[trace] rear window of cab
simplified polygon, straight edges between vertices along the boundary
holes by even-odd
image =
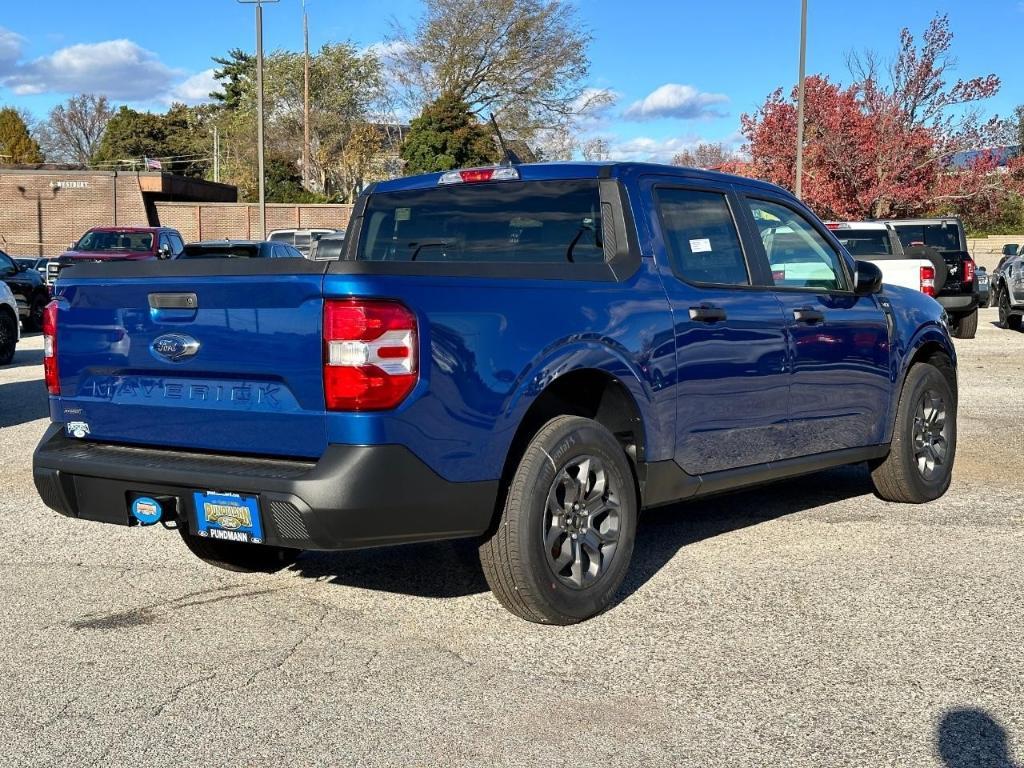
[[[364,213],[356,259],[363,261],[559,263],[591,263],[604,261],[599,185],[596,180],[555,181],[509,181],[464,184],[370,195]]]

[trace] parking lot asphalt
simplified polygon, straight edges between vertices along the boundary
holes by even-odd
[[[959,341],[961,394],[959,454],[952,489],[942,500],[923,506],[892,505],[874,498],[863,466],[831,471],[759,489],[650,512],[642,519],[633,565],[619,604],[607,614],[573,628],[540,627],[513,618],[491,598],[465,544],[441,544],[348,553],[306,555],[294,568],[267,577],[214,570],[191,557],[175,533],[158,528],[130,529],[68,520],[42,506],[31,482],[31,451],[47,423],[39,335],[23,340],[13,364],[0,370],[0,766],[52,766],[936,766],[1009,768],[1024,762],[1024,335],[994,327],[995,311],[985,310],[977,340]]]

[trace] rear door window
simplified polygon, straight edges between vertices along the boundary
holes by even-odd
[[[719,192],[673,188],[658,188],[657,201],[665,241],[673,271],[677,276],[689,282],[712,285],[750,285],[751,281],[737,229],[726,195]]]
[[[442,186],[426,189],[373,195],[368,199],[356,253],[358,260],[371,261],[564,263],[603,262],[604,256],[601,238],[601,204],[597,180],[575,181],[553,181],[501,182]]]

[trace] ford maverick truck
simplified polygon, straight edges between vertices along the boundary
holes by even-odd
[[[303,550],[337,550],[461,538],[477,538],[482,569],[497,599],[518,617],[561,625],[583,620],[611,607],[628,569],[643,509],[866,461],[879,497],[918,504],[940,497],[949,486],[956,446],[956,355],[940,304],[918,291],[882,285],[877,266],[855,261],[823,223],[791,194],[767,183],[704,171],[635,163],[505,165],[396,179],[371,187],[358,199],[339,259],[117,261],[68,267],[45,314],[45,377],[52,421],[33,456],[35,485],[46,505],[74,519],[130,526],[163,525],[206,562],[229,569],[267,572],[291,564]]]

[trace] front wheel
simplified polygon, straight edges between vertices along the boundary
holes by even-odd
[[[583,621],[609,608],[626,576],[633,549],[638,515],[638,500],[633,475],[625,452],[610,431],[591,419],[562,415],[548,422],[530,442],[514,475],[497,528],[480,549],[480,559],[487,582],[497,599],[512,613],[531,622],[566,625]]]
[[[301,555],[301,550],[268,545],[252,544],[231,541],[215,540],[195,535],[188,531],[186,526],[179,523],[178,529],[187,548],[200,559],[212,566],[233,572],[250,572],[273,573],[292,564]]]
[[[0,311],[0,365],[5,365],[11,362],[15,353],[18,335],[17,321],[13,314],[5,311]]]
[[[1012,314],[1008,291],[1004,288],[999,293],[998,310],[999,308],[999,325],[1004,328],[1015,330],[1021,330],[1021,316]]]
[[[976,335],[978,324],[978,310],[974,309],[970,314],[958,315],[954,317],[951,329],[951,333],[955,338],[964,339],[973,339]]]
[[[956,417],[957,407],[956,400],[949,383],[937,368],[929,364],[916,364],[908,373],[900,397],[889,455],[872,466],[871,476],[878,496],[887,501],[906,503],[924,503],[941,497],[950,485],[956,449],[957,431]]]

